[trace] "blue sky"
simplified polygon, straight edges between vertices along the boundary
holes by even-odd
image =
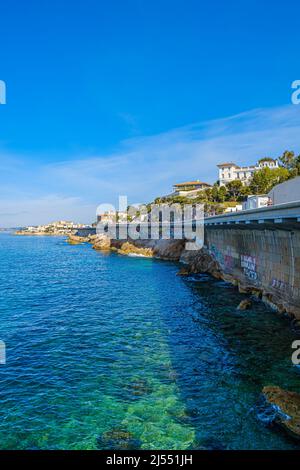
[[[7,83],[7,104],[0,107],[0,226],[7,226],[39,223],[58,218],[70,218],[86,222],[93,220],[96,206],[103,202],[115,202],[117,194],[127,194],[132,202],[143,202],[170,191],[172,183],[184,179],[198,178],[212,183],[217,177],[215,164],[224,159],[253,163],[258,158],[267,154],[277,156],[288,147],[300,152],[300,106],[291,105],[291,82],[300,78],[299,59],[300,2],[243,1],[159,0],[93,0],[61,1],[29,0],[25,2],[11,0],[1,5],[0,54],[0,79]]]

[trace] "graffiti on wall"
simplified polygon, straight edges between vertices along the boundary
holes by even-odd
[[[222,253],[215,245],[211,245],[210,249],[210,253],[220,265],[221,266],[223,267],[224,265],[224,257]]]
[[[234,262],[233,249],[229,245],[223,250],[222,251],[218,249],[215,245],[211,245],[210,249],[210,253],[220,265],[224,271],[225,272],[230,272],[233,270],[234,266]]]
[[[241,266],[246,277],[249,279],[254,281],[257,280],[256,263],[256,258],[249,255],[242,254],[241,257]]]
[[[276,289],[285,290],[289,287],[284,281],[277,279],[274,278],[271,283],[271,287],[275,288]]]

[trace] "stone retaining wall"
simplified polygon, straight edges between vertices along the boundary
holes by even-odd
[[[268,230],[223,228],[208,228],[205,233],[206,238],[205,242],[209,252],[218,263],[224,273],[224,277],[231,281],[238,281],[240,289],[244,291],[256,289],[262,293],[264,300],[277,306],[280,310],[289,312],[300,319],[300,231]]]

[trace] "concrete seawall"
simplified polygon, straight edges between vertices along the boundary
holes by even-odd
[[[262,298],[282,311],[285,311],[300,319],[300,230],[265,229],[227,228],[223,226],[219,228],[215,227],[207,228],[205,243],[210,254],[216,260],[222,271],[225,279],[239,284],[240,290],[245,292],[257,289],[257,292],[261,292]]]

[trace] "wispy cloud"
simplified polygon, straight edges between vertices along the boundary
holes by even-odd
[[[286,148],[300,152],[300,107],[290,105],[279,108],[254,110],[226,118],[207,122],[199,122],[157,135],[129,139],[121,143],[119,148],[109,154],[101,154],[79,159],[75,154],[73,159],[51,164],[37,163],[27,157],[17,157],[4,154],[0,162],[1,174],[0,201],[1,226],[40,223],[53,219],[64,218],[87,222],[94,219],[97,205],[101,203],[115,203],[119,194],[127,194],[131,203],[150,201],[156,196],[170,192],[173,183],[191,179],[198,179],[213,183],[217,178],[217,163],[230,160],[242,164],[253,163],[262,156],[279,156]]]

